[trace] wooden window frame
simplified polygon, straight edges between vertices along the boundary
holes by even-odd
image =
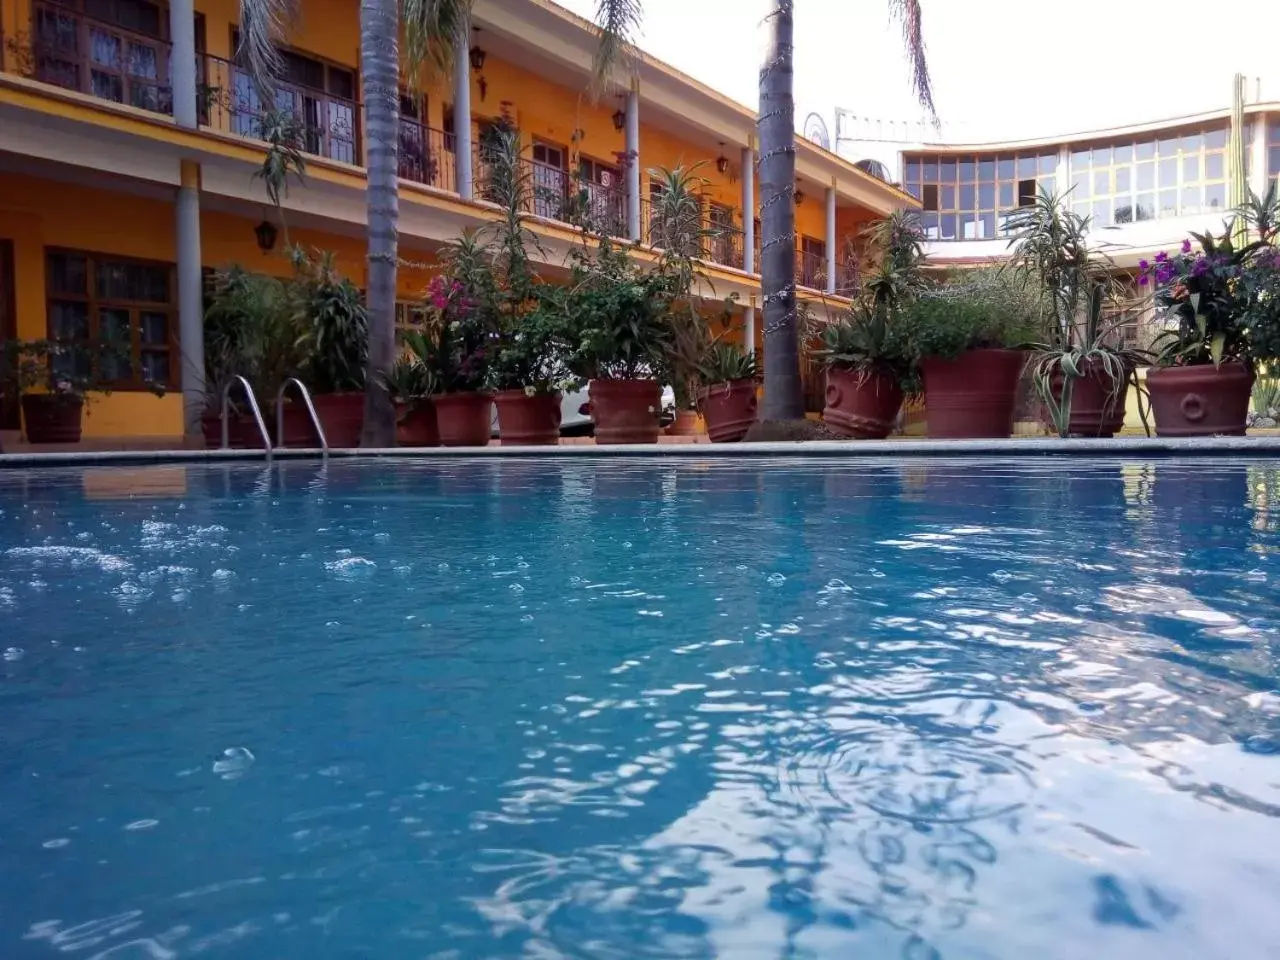
[[[181,390],[181,352],[179,338],[176,265],[164,261],[57,246],[44,247],[46,323],[47,339],[59,340],[53,325],[53,307],[56,302],[73,302],[86,304],[88,345],[100,341],[99,308],[126,309],[129,313],[130,348],[129,355],[131,375],[130,379],[104,382],[112,391],[131,392],[152,392],[154,387],[143,378],[142,353],[166,353],[168,357],[168,379],[161,386],[173,391]],[[165,268],[168,272],[168,290],[170,297],[168,304],[97,297],[96,279],[98,263],[111,262],[139,266]],[[71,294],[55,290],[50,262],[53,256],[84,257],[86,264],[84,294]],[[166,314],[167,320],[167,343],[162,347],[142,344],[140,316],[142,312]]]
[[[16,291],[16,265],[13,240],[0,238],[0,351],[5,348],[6,341],[17,338]],[[0,382],[0,430],[17,430],[20,426],[20,407],[16,389],[8,390]]]

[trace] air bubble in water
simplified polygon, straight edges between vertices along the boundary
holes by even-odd
[[[390,533],[380,532],[374,535],[374,541],[381,543],[389,543],[391,539]]]
[[[778,587],[782,586],[786,581],[787,578],[783,574],[774,572],[767,577],[767,581],[771,586]]]
[[[514,583],[509,586],[510,591],[515,594],[522,594],[525,589],[520,583]]]
[[[367,578],[375,573],[377,566],[373,561],[361,557],[349,556],[339,560],[327,562],[324,566],[328,572],[342,579],[350,580]]]
[[[225,749],[221,758],[213,763],[212,772],[219,775],[225,780],[231,780],[240,778],[246,773],[255,761],[255,757],[249,749],[244,747],[234,747]]]
[[[25,652],[23,648],[17,647],[7,647],[3,654],[4,661],[17,661],[23,658]]]
[[[230,570],[219,568],[212,572],[212,578],[216,581],[227,581],[235,577],[235,573]]]

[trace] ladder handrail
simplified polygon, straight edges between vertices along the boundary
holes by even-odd
[[[222,440],[221,449],[229,449],[229,440],[228,407],[231,389],[238,383],[242,385],[261,435],[267,459],[272,456],[272,446],[269,435],[252,387],[246,378],[240,375],[233,375],[224,387],[222,394],[221,412]]]
[[[313,427],[319,440],[323,456],[327,456],[329,448],[325,434],[308,389],[304,383],[295,377],[289,377],[282,385],[278,392],[276,400],[277,418],[277,438],[283,443],[284,429],[284,411],[283,400],[286,392],[291,384],[296,384],[303,399]]]

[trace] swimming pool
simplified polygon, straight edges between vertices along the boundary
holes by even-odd
[[[1280,940],[1280,465],[1275,461],[640,461],[335,461],[0,472],[0,957],[95,958],[848,957],[893,958],[1272,957]]]

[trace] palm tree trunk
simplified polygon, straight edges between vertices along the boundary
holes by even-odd
[[[394,321],[397,280],[398,205],[397,170],[399,111],[399,13],[397,0],[360,0],[361,68],[365,102],[367,186],[368,260],[367,306],[369,321],[369,346],[364,419],[361,443],[363,447],[389,447],[395,444],[395,411],[384,381],[394,362]]]
[[[760,150],[761,210],[761,265],[764,335],[764,395],[760,419],[769,420],[803,419],[805,411],[800,371],[795,277],[796,243],[794,194],[795,170],[793,76],[793,0],[771,0],[770,40],[760,74],[758,128]]]

